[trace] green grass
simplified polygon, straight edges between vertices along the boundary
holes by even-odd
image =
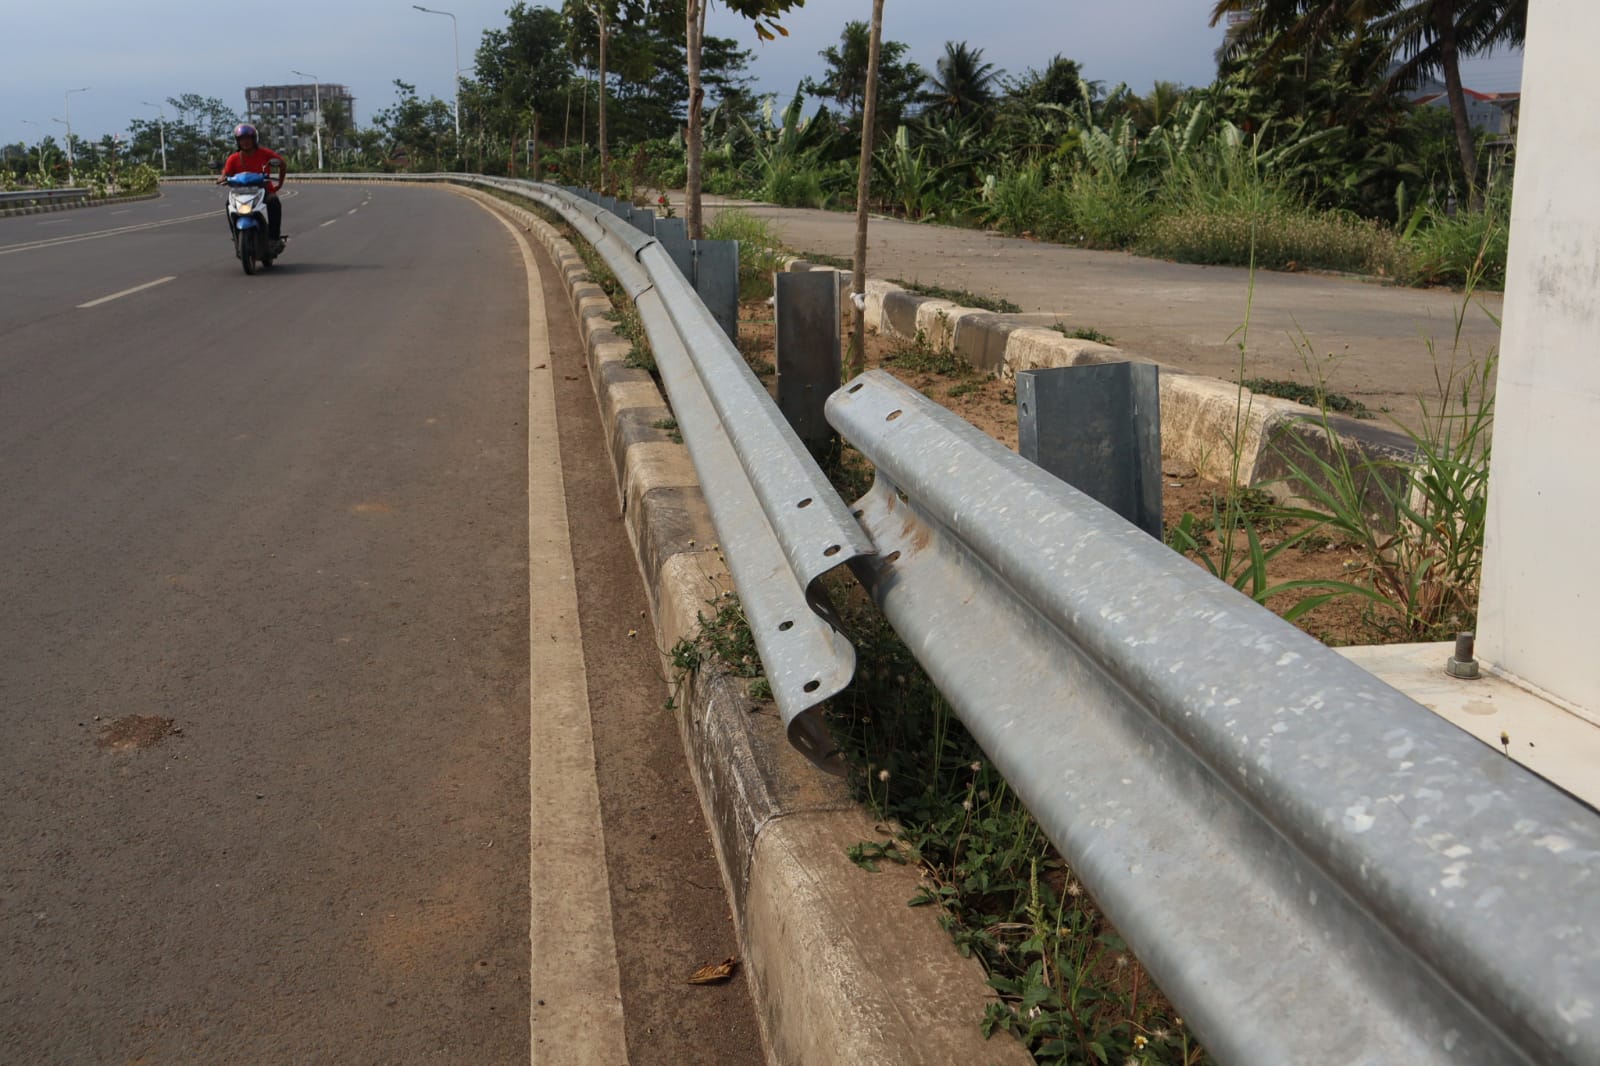
[[[1068,328],[1065,324],[1058,322],[1053,324],[1050,328],[1070,338],[1085,340],[1110,346],[1115,344],[1114,339],[1108,335],[1091,327],[1082,327]]]
[[[998,313],[1019,314],[1023,308],[1009,300],[998,296],[985,296],[966,290],[948,288],[895,278],[891,282],[917,294],[950,301],[960,306],[987,310]]]
[[[1145,227],[1131,245],[1138,254],[1193,263],[1244,266],[1276,270],[1316,269],[1394,278],[1407,275],[1409,257],[1399,237],[1386,227],[1340,214],[1276,207],[1261,215],[1241,210],[1186,208],[1159,215]]]
[[[773,294],[773,275],[781,267],[781,243],[776,232],[768,222],[742,209],[723,209],[705,227],[705,238],[715,240],[735,240],[739,242],[740,278],[740,300],[765,299]]]
[[[1361,402],[1339,393],[1326,392],[1321,387],[1280,379],[1248,378],[1242,384],[1253,392],[1284,399],[1361,419],[1374,419],[1376,415]]]
[[[971,377],[976,373],[970,363],[958,353],[951,350],[937,348],[930,344],[924,332],[920,330],[912,341],[884,355],[882,361],[899,369],[962,378]]]
[[[853,271],[854,263],[851,258],[836,256],[815,252],[801,252],[796,254],[799,259],[814,264],[831,267],[838,270]]]

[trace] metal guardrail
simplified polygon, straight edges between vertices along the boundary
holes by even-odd
[[[966,725],[1217,1060],[1229,1063],[1583,1063],[1600,1063],[1600,816],[1214,579],[1139,530],[882,372],[867,373],[828,400],[829,420],[877,467],[875,486],[857,506],[881,554],[855,569]]]
[[[858,506],[866,543],[819,472],[805,471],[797,442],[753,394],[754,378],[653,241],[567,192],[529,183],[439,175],[425,178],[499,187],[555,206],[598,249],[636,301],[794,741],[817,757],[826,754],[805,711],[848,679],[854,652],[826,620],[804,608],[820,565],[848,561],[953,707],[1217,1061],[1238,1064],[1582,1064],[1600,1063],[1600,815],[1473,739],[885,373],[863,375],[828,400],[829,421],[876,466],[876,482]],[[815,507],[829,517],[827,532],[787,521]],[[804,632],[784,642],[781,620]]]
[[[635,304],[696,471],[790,741],[818,765],[837,772],[843,768],[827,729],[810,711],[850,683],[856,659],[820,589],[818,579],[829,570],[873,553],[874,547],[734,346],[659,243],[611,213],[558,187],[503,179],[478,179],[473,182],[538,200],[561,214],[597,249]]]
[[[87,199],[90,195],[89,188],[72,188],[41,189],[0,192],[0,208],[39,203],[61,203]]]

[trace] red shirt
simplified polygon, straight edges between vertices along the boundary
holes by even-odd
[[[268,177],[267,187],[269,193],[276,193],[281,186],[286,175],[286,165],[282,157],[272,150],[259,146],[248,152],[236,152],[230,155],[226,161],[221,175],[225,178],[237,174],[251,172],[259,173]],[[279,170],[279,180],[275,183],[271,180],[270,165],[276,159]]]

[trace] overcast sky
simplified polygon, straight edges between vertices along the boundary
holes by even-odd
[[[154,103],[188,92],[217,97],[241,111],[245,85],[299,83],[294,68],[350,87],[361,125],[394,100],[393,80],[412,82],[422,95],[450,99],[453,66],[451,19],[417,12],[404,0],[283,0],[257,5],[164,0],[74,0],[69,4],[40,1],[10,4],[0,28],[0,142],[35,141],[43,133],[64,134],[64,90],[89,87],[70,96],[72,131],[85,139],[126,131],[129,118],[155,117]],[[885,37],[907,43],[913,60],[931,69],[946,40],[966,41],[1008,74],[1043,66],[1057,53],[1080,61],[1087,78],[1146,90],[1157,78],[1196,85],[1210,82],[1220,30],[1206,26],[1210,0],[887,0]],[[845,21],[870,17],[871,0],[810,0],[783,20],[791,35],[769,43],[757,42],[748,24],[713,5],[709,32],[739,39],[755,52],[752,70],[759,90],[790,94],[802,76],[821,74],[820,50],[837,41]],[[469,72],[484,30],[504,26],[508,0],[441,0],[458,19],[461,65]],[[1475,65],[1464,78],[1469,88],[1502,92],[1518,88],[1520,56],[1498,56]]]

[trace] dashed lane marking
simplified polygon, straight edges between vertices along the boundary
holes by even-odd
[[[221,217],[221,211],[206,211],[208,212],[154,222],[142,223],[81,234],[36,240],[0,247],[0,256],[132,233],[206,219],[216,221]]]
[[[175,280],[176,276],[167,276],[93,300],[77,305],[78,309],[86,309],[95,307]]]

